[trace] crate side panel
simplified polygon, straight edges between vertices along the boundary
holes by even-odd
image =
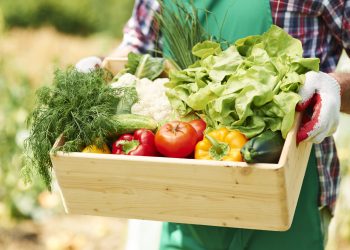
[[[286,188],[288,209],[289,220],[289,224],[291,224],[293,219],[301,189],[306,170],[312,146],[312,143],[306,142],[301,143],[297,146],[294,139],[292,149],[289,153],[284,167],[285,171]]]
[[[285,176],[285,189],[287,200],[287,217],[288,225],[290,226],[292,222],[301,188],[305,173],[311,149],[313,143],[306,142],[302,142],[298,145],[296,141],[298,129],[302,118],[302,114],[297,113],[296,118],[294,122],[292,130],[289,132],[285,142],[284,148],[281,155],[280,163],[283,167]]]
[[[238,207],[227,207],[227,201],[219,201],[208,203],[206,196],[201,199],[192,199],[180,203],[176,194],[169,194],[160,196],[158,192],[151,193],[148,191],[138,193],[141,197],[136,198],[115,193],[107,193],[102,195],[98,192],[88,191],[84,190],[84,195],[82,198],[82,191],[77,189],[65,189],[69,201],[70,213],[104,216],[153,220],[206,225],[271,230],[285,230],[285,225],[279,208],[275,208],[270,202],[268,212],[264,207],[248,209],[242,206]],[[235,202],[243,204],[245,201],[237,198]],[[96,206],[90,206],[92,201]],[[146,195],[148,199],[143,199]],[[136,190],[133,190],[134,195]]]
[[[65,157],[53,157],[56,175],[58,179],[69,210],[74,213],[89,214],[131,218],[135,218],[198,224],[236,227],[278,230],[285,225],[285,210],[286,202],[283,169],[259,169],[252,167],[239,167],[184,165],[171,161],[164,163],[133,161],[114,159],[104,159]]]

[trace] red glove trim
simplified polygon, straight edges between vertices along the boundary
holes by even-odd
[[[301,104],[299,108],[302,108],[298,110],[298,105],[297,108],[298,111],[305,111],[304,114],[303,120],[298,131],[297,136],[297,143],[298,143],[304,140],[309,137],[309,133],[313,130],[314,130],[319,121],[319,118],[322,105],[322,100],[320,94],[316,93],[315,93],[312,98],[302,104]],[[313,109],[311,120],[306,117],[308,112],[307,112],[306,108],[312,108],[312,111]]]

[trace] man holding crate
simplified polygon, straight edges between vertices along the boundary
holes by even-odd
[[[322,215],[333,212],[336,200],[339,183],[339,163],[333,138],[329,137],[335,132],[338,123],[340,110],[350,113],[350,74],[333,73],[343,49],[350,53],[350,2],[343,0],[326,1],[318,0],[233,0],[201,0],[196,1],[183,0],[182,2],[193,2],[198,9],[205,9],[214,15],[208,15],[206,30],[214,36],[217,28],[209,18],[225,16],[225,23],[222,30],[223,37],[231,43],[240,38],[250,35],[262,34],[273,24],[284,28],[288,33],[302,42],[304,51],[304,57],[316,57],[320,59],[320,68],[322,72],[310,72],[306,74],[306,81],[300,92],[302,100],[298,107],[302,111],[310,105],[314,105],[314,112],[310,121],[301,125],[298,135],[298,141],[308,140],[316,144],[312,150],[293,221],[291,228],[285,232],[276,232],[231,228],[225,228],[173,223],[164,223],[163,228],[160,249],[187,249],[192,250],[203,249],[262,250],[266,249],[273,250],[285,249],[290,250],[320,250],[324,248],[323,242],[326,232],[322,232],[322,222],[318,207],[322,207]],[[123,42],[113,55],[120,56],[126,56],[128,52],[146,53],[155,49],[157,35],[154,29],[155,23],[154,12],[159,10],[159,3],[154,0],[136,0],[133,14],[125,28]],[[86,71],[101,64],[101,60],[93,57],[81,60],[76,67],[82,71]]]

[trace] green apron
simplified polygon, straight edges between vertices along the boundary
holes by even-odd
[[[315,152],[312,150],[297,206],[293,222],[291,228],[285,232],[279,232],[255,230],[206,226],[174,223],[164,223],[160,245],[160,250],[255,250],[323,250],[323,238],[318,207],[319,186]],[[269,0],[195,0],[193,1],[198,11],[201,23],[211,35],[232,42],[240,38],[250,35],[262,34],[271,26],[272,20]],[[202,10],[207,10],[212,14],[207,14]],[[182,0],[187,4],[191,0]]]

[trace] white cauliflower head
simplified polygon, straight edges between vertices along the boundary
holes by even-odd
[[[153,81],[146,78],[140,79],[131,74],[127,73],[121,76],[116,82],[112,83],[112,88],[116,88],[130,86],[135,86],[139,100],[132,106],[131,111],[133,114],[137,114],[149,116],[154,118],[155,120],[160,121],[167,119],[172,113],[172,109],[169,101],[166,95],[166,87],[163,85],[170,80],[166,78],[160,78]]]

